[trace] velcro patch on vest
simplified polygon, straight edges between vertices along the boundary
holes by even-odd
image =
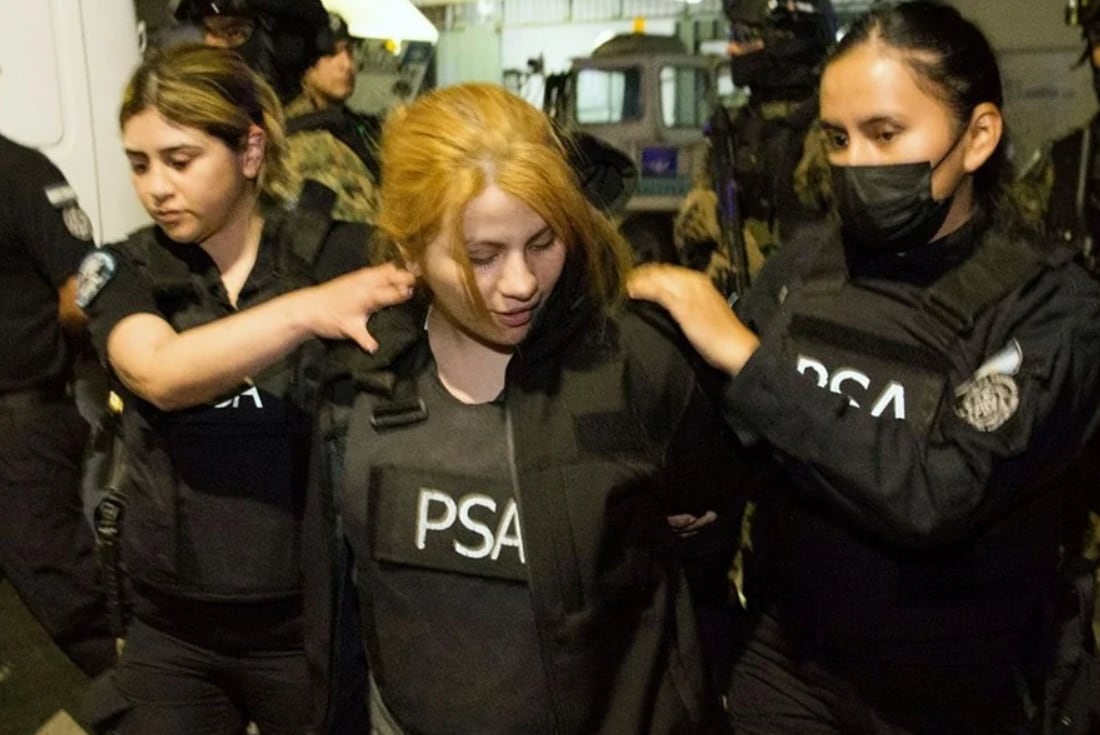
[[[796,361],[795,369],[821,388],[846,397],[851,407],[869,413],[872,417],[905,421],[924,431],[930,426],[941,403],[946,384],[939,356],[922,345],[910,344],[818,319],[802,317],[792,320],[790,332]]]
[[[452,573],[525,582],[527,577],[519,511],[509,483],[392,466],[372,468],[369,496],[370,507],[372,554],[379,561]]]

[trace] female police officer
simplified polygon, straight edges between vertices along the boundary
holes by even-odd
[[[231,51],[184,45],[147,60],[134,74],[125,92],[119,118],[135,190],[157,224],[91,256],[81,268],[80,298],[88,312],[97,349],[120,382],[125,406],[121,422],[127,465],[122,552],[133,586],[133,619],[119,666],[108,682],[116,702],[99,700],[98,725],[124,733],[239,733],[250,719],[266,734],[303,732],[310,718],[302,648],[300,575],[297,552],[310,424],[311,387],[316,383],[318,337],[349,337],[368,350],[377,346],[366,330],[366,316],[375,309],[407,298],[412,277],[392,266],[355,270],[366,262],[364,229],[341,223],[313,238],[293,229],[294,220],[261,214],[261,199],[277,202],[285,184],[281,112],[273,91]]]
[[[730,715],[739,733],[1003,733],[1024,723],[1042,608],[1058,565],[1060,522],[1072,492],[1058,475],[1096,425],[1100,390],[1100,289],[1061,254],[1040,249],[999,198],[1004,154],[1000,75],[988,43],[978,30],[950,7],[922,0],[874,9],[854,25],[827,62],[821,84],[821,122],[826,133],[841,230],[806,232],[771,261],[736,317],[702,276],[661,266],[636,273],[631,294],[665,304],[706,359],[733,377],[722,396],[733,426],[772,445],[774,459],[754,517],[747,603],[759,618],[730,685]]]

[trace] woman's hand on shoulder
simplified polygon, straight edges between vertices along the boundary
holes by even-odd
[[[415,279],[411,273],[391,263],[361,268],[306,290],[310,306],[307,322],[314,334],[320,337],[334,339],[349,338],[369,352],[374,352],[379,346],[367,329],[368,316],[384,308],[404,302],[412,296]]]
[[[654,263],[640,266],[628,274],[627,291],[632,298],[652,301],[664,307],[676,321],[697,352],[711,365],[735,376],[759,345],[759,339],[735,315],[726,300],[704,273],[678,266]]]

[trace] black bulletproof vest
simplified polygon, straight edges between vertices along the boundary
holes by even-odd
[[[788,348],[796,357],[796,369],[820,387],[848,397],[851,406],[880,419],[904,420],[912,424],[918,433],[926,433],[944,405],[947,380],[953,370],[971,371],[978,366],[960,365],[955,342],[971,330],[979,314],[1039,273],[1047,263],[1031,248],[1014,240],[986,237],[968,260],[919,293],[905,288],[891,289],[888,284],[856,285],[848,279],[840,247],[823,247],[800,286],[786,301],[783,308],[789,317]]]
[[[312,407],[315,402],[320,344],[311,341],[257,374],[252,381],[214,403],[167,413],[128,393],[121,428],[127,453],[126,504],[122,548],[129,572],[138,583],[172,594],[195,599],[260,601],[298,594],[299,525],[307,478]],[[160,313],[180,332],[230,314],[216,266],[194,267],[187,260],[206,256],[193,245],[176,245],[146,229],[127,244],[140,270],[149,278]],[[275,248],[273,273],[250,279],[258,290],[248,295],[249,303],[259,303],[311,282],[308,272],[322,242],[303,237],[295,247],[286,234],[294,229],[281,217],[268,218],[264,235],[265,247]]]
[[[822,388],[848,397],[851,410],[865,412],[879,421],[906,421],[918,434],[934,435],[936,421],[942,412],[953,410],[949,380],[967,378],[988,355],[967,354],[959,345],[983,312],[1067,257],[1063,252],[1046,257],[1022,242],[986,235],[970,258],[925,289],[895,288],[878,282],[854,283],[848,279],[841,248],[826,243],[801,278],[801,284],[786,297],[773,328],[784,329],[780,320],[787,319],[786,361]],[[779,497],[773,508],[754,517],[754,551],[760,568],[750,570],[750,600],[757,593],[767,606],[778,599],[782,617],[794,616],[793,625],[808,625],[862,640],[913,634],[908,626],[942,617],[927,634],[934,637],[956,625],[965,628],[962,615],[987,616],[992,630],[1018,624],[1017,618],[1025,614],[1013,599],[1004,610],[982,607],[976,612],[966,604],[984,605],[982,585],[989,569],[1014,568],[1004,555],[1014,554],[1015,528],[984,538],[982,548],[948,550],[944,555],[887,551],[829,516],[827,509],[813,506],[813,492],[802,503]],[[812,484],[823,480],[796,463],[789,467],[789,481]],[[910,655],[938,663],[943,655],[933,647]],[[862,598],[838,592],[849,584],[867,594]],[[821,558],[821,566],[805,566],[798,559]],[[958,595],[946,602],[934,595]]]

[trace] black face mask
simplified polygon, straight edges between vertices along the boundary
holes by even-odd
[[[899,252],[928,243],[943,225],[953,200],[953,194],[939,201],[933,199],[931,188],[932,174],[953,151],[964,136],[960,135],[935,165],[928,162],[861,166],[843,166],[831,165],[832,185],[838,213],[846,236],[854,244],[868,252]]]

